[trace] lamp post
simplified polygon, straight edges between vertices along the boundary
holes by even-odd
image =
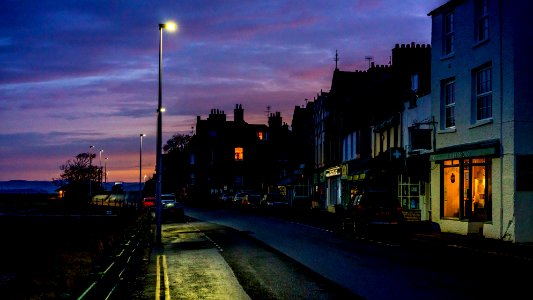
[[[102,181],[103,177],[102,170],[102,152],[105,150],[101,149],[100,148],[99,155],[99,178],[100,188],[102,185]]]
[[[92,199],[92,148],[94,148],[94,145],[90,145],[89,148],[89,201],[93,200]]]
[[[162,100],[162,46],[163,28],[173,32],[176,28],[176,23],[170,23],[158,24],[159,32],[159,76],[158,97],[157,120],[156,164],[156,234],[156,243],[161,244],[161,199],[162,185],[161,187],[162,179],[162,111],[163,113]]]
[[[107,183],[107,163],[108,157],[106,157],[105,160],[104,165],[104,169],[105,183]]]
[[[141,133],[140,136],[139,161],[139,204],[141,200],[142,202],[142,145],[143,137],[147,136],[145,135],[147,134]]]

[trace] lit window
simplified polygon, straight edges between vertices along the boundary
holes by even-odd
[[[455,80],[451,80],[444,83],[442,87],[443,89],[444,114],[445,122],[445,127],[450,128],[455,126]]]
[[[242,161],[243,159],[243,148],[241,147],[235,147],[235,161]]]
[[[454,13],[452,12],[447,14],[446,14],[444,18],[444,39],[443,50],[445,55],[452,54],[454,51],[455,34],[454,29]]]
[[[490,159],[478,158],[472,159],[462,159],[460,164],[459,161],[444,161],[441,183],[443,188],[443,196],[441,206],[443,208],[442,217],[447,218],[468,219],[480,221],[492,221],[491,172],[491,163]]]
[[[476,87],[476,116],[477,120],[481,120],[493,117],[492,116],[492,95],[491,72],[491,68],[489,67],[477,71],[475,75]]]
[[[488,0],[478,0],[476,3],[476,41],[482,41],[487,40],[489,35],[489,27],[488,4]]]
[[[263,140],[264,136],[263,138],[263,132],[259,131],[258,133],[257,131],[257,136],[259,140]]]

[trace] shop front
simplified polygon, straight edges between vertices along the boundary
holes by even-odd
[[[326,169],[325,172],[326,186],[327,190],[326,195],[326,208],[328,211],[335,212],[335,206],[342,203],[341,202],[342,187],[341,183],[342,167],[340,166],[337,166]]]
[[[429,190],[430,166],[429,159],[429,155],[425,155],[418,154],[416,155],[412,155],[406,158],[406,167],[398,176],[398,196],[401,202],[402,210],[406,221],[426,221],[431,220],[431,204]]]
[[[436,163],[439,167],[440,203],[439,202],[440,215],[440,219],[445,220],[454,220],[472,223],[478,223],[473,226],[468,226],[470,233],[481,233],[483,223],[492,221],[493,217],[492,184],[492,159],[499,156],[499,141],[491,141],[446,148],[435,153],[430,156],[430,160]]]

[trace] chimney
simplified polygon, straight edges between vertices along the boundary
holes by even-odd
[[[244,123],[244,111],[242,107],[242,104],[236,104],[234,111],[234,121],[237,123]]]

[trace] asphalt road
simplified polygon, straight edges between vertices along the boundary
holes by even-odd
[[[251,237],[249,233],[236,230],[228,227],[193,219],[185,223],[162,224],[163,246],[153,252],[146,282],[145,298],[150,299],[159,297],[163,299],[358,299],[359,297],[348,290],[318,274],[269,246]]]
[[[531,276],[525,266],[515,261],[481,255],[463,248],[439,247],[419,243],[389,242],[381,240],[368,240],[347,239],[330,231],[285,219],[274,218],[258,214],[228,210],[216,210],[188,208],[186,214],[196,219],[188,223],[207,238],[202,245],[216,248],[247,295],[253,299],[356,299],[360,296],[366,299],[485,299],[497,297],[515,298],[527,292]],[[175,251],[192,250],[179,245],[183,238],[178,231],[172,235]],[[212,299],[230,299],[213,297]]]

